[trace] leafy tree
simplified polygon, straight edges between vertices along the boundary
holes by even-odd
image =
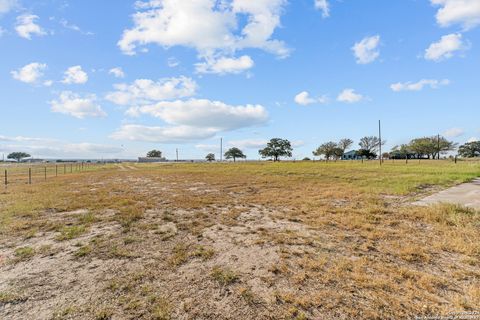
[[[152,150],[148,152],[147,155],[148,158],[161,158],[162,156],[162,152],[158,150]]]
[[[411,158],[413,157],[413,153],[408,144],[401,144],[403,145],[398,145],[392,148],[392,149],[390,153],[390,158],[395,159],[400,159]]]
[[[357,156],[364,158],[371,159],[375,159],[377,156],[378,155],[374,152],[366,149],[361,149],[357,151]]]
[[[446,153],[455,149],[457,144],[442,137],[435,136],[431,137],[425,137],[414,139],[409,143],[409,149],[419,158],[428,157],[434,159],[440,155],[438,154]]]
[[[273,158],[274,161],[279,161],[279,157],[291,157],[293,149],[289,140],[277,138],[273,138],[267,143],[267,147],[263,149],[259,150],[259,154],[264,158]]]
[[[232,159],[232,157],[235,163],[236,161],[236,159],[239,158],[246,158],[246,155],[239,149],[235,147],[231,148],[227,151],[226,151],[224,155],[226,159]]]
[[[306,157],[301,160],[303,161],[310,161],[312,160],[308,157]]]
[[[344,154],[341,148],[339,148],[338,144],[334,142],[330,141],[319,146],[313,153],[314,156],[325,156],[326,161],[332,159],[330,158],[335,158]]]
[[[206,155],[205,159],[209,162],[215,161],[215,155],[212,153],[210,153]]]
[[[31,155],[27,153],[23,152],[12,152],[14,153],[10,153],[7,157],[7,159],[12,159],[17,161],[18,162],[25,158],[31,157]]]
[[[379,149],[380,145],[380,140],[378,137],[374,136],[367,136],[360,139],[359,145],[362,150],[366,150],[370,153],[376,153]],[[381,143],[383,145],[387,142],[383,141]]]
[[[338,144],[338,146],[342,151],[342,156],[345,152],[345,151],[351,147],[353,143],[353,140],[346,138],[345,139],[341,139]]]
[[[459,155],[463,157],[468,158],[480,157],[480,141],[472,141],[474,142],[469,142],[459,147]]]

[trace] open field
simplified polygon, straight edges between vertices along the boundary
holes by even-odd
[[[34,185],[15,185],[0,194],[0,319],[399,319],[461,311],[478,310],[480,305],[480,214],[470,209],[449,205],[426,207],[411,206],[413,201],[449,186],[468,181],[480,176],[479,162],[413,161],[409,164],[399,161],[379,167],[378,162],[296,163],[178,164],[145,165],[127,164],[105,166],[95,171],[65,175]]]

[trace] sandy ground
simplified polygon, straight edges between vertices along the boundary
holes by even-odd
[[[480,178],[470,183],[467,183],[456,186],[442,191],[438,193],[434,194],[414,203],[414,204],[419,205],[428,205],[442,203],[449,203],[461,205],[472,208],[476,209],[480,209]]]

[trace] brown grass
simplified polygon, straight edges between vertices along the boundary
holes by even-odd
[[[480,306],[480,215],[473,210],[451,205],[417,207],[410,205],[413,200],[447,186],[466,181],[480,175],[480,166],[476,163],[425,162],[420,164],[387,163],[382,169],[375,163],[295,163],[140,165],[126,165],[123,170],[113,167],[93,172],[58,177],[41,184],[14,186],[0,194],[0,271],[5,277],[0,280],[0,292],[23,292],[20,300],[6,293],[0,294],[0,318],[6,318],[1,304],[10,304],[8,318],[21,320],[38,314],[46,318],[141,319],[214,318],[221,319],[393,319],[474,310]],[[24,275],[24,269],[32,270],[31,275]]]

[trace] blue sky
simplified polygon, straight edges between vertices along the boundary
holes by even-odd
[[[0,0],[0,85],[1,89],[0,154],[22,150],[43,158],[135,158],[154,148],[162,150],[168,158],[173,158],[177,147],[182,158],[202,158],[209,152],[219,153],[219,140],[222,136],[227,146],[239,146],[252,159],[258,158],[258,148],[272,137],[288,138],[295,145],[294,158],[308,156],[321,143],[348,137],[357,142],[363,136],[377,134],[377,120],[382,120],[387,149],[416,137],[440,133],[460,143],[480,137],[479,79],[480,75],[480,2],[476,0],[256,0],[174,0],[130,1]]]

